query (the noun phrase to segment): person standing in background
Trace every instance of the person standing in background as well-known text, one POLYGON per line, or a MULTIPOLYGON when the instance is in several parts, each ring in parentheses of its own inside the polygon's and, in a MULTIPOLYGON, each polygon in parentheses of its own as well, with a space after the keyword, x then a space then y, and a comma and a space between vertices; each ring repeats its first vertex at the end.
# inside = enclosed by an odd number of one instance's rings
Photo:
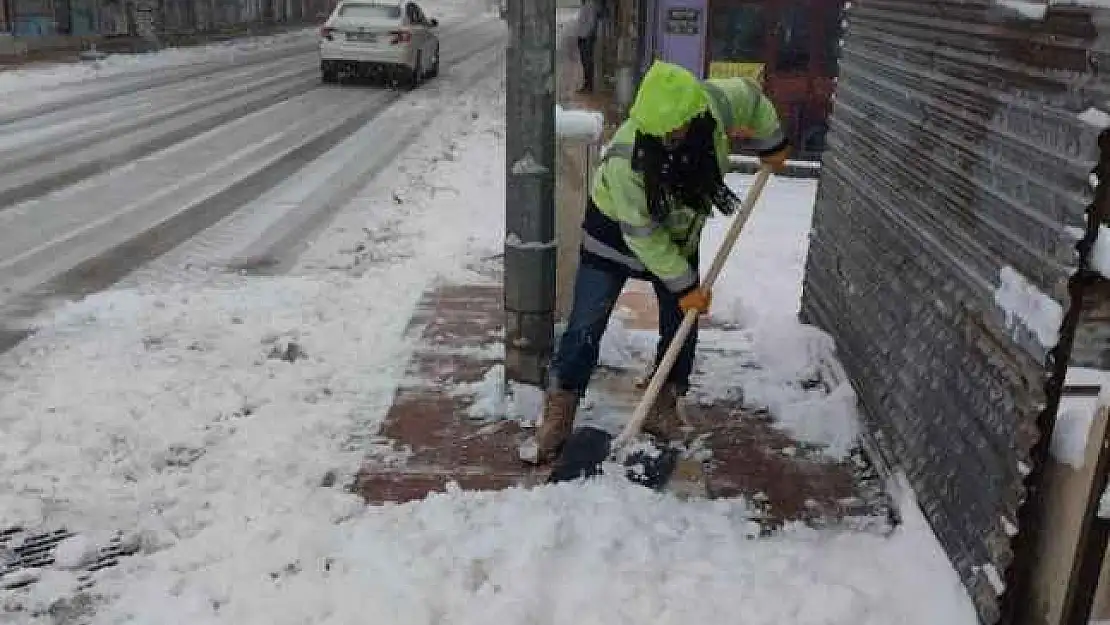
POLYGON ((583 85, 578 93, 589 93, 594 91, 594 72, 595 68, 594 51, 596 46, 599 11, 597 0, 584 0, 577 15, 576 30, 580 60, 583 68, 583 85))

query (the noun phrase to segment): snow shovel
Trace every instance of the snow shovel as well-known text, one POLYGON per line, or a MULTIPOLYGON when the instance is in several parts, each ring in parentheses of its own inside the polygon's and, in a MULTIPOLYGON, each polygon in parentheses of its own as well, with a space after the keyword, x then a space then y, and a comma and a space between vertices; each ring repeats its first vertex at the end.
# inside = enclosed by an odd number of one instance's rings
MULTIPOLYGON (((601 474, 601 466, 609 457, 619 458, 622 451, 639 432, 677 358, 680 351, 698 316, 697 311, 690 311, 686 315, 663 357, 651 376, 650 382, 632 416, 619 435, 614 438, 608 431, 586 425, 576 429, 567 440, 549 475, 548 482, 553 483, 591 477, 601 474)), ((622 460, 630 480, 657 490, 664 488, 679 461, 680 450, 668 446, 657 453, 645 451, 635 451, 622 460)), ((704 288, 711 289, 721 271, 771 175, 771 170, 764 166, 757 174, 751 187, 731 223, 728 231, 702 282, 704 288)))

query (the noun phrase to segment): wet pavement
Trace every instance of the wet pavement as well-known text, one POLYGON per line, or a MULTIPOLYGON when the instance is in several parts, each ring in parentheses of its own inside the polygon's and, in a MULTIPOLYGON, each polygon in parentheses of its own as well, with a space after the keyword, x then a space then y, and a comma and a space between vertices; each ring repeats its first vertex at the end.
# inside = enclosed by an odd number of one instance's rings
MULTIPOLYGON (((492 490, 543 483, 547 473, 518 461, 517 448, 531 432, 515 420, 479 420, 468 416, 476 396, 458 392, 459 385, 477 382, 502 361, 495 347, 501 341, 503 299, 499 283, 436 286, 426 292, 408 330, 417 345, 381 431, 382 447, 370 454, 357 479, 355 487, 369 503, 414 501, 453 482, 466 489, 492 490)), ((711 497, 746 497, 764 514, 768 527, 787 521, 802 521, 818 527, 844 522, 886 527, 888 503, 878 488, 879 480, 859 452, 842 461, 832 460, 781 431, 767 413, 747 410, 736 400, 707 400, 686 402, 686 417, 712 453, 705 466, 711 497)), ((640 395, 633 383, 640 370, 607 368, 598 372, 593 387, 598 398, 587 412, 630 415, 640 395)), ((633 282, 618 306, 630 311, 625 324, 649 328, 655 316, 643 285, 633 282)), ((702 348, 703 356, 712 353, 713 358, 751 358, 745 353, 728 354, 708 344, 702 348)), ((699 395, 696 380, 692 395, 699 395)))

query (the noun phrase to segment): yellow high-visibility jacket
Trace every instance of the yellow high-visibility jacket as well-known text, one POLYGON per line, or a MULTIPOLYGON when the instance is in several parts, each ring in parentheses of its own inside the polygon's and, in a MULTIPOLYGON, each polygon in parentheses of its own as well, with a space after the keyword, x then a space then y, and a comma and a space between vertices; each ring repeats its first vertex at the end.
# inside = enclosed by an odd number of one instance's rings
POLYGON ((763 155, 777 152, 786 147, 786 141, 773 105, 754 81, 747 78, 712 79, 702 82, 685 69, 668 63, 656 61, 645 75, 629 117, 619 129, 606 148, 596 172, 584 223, 584 233, 581 253, 583 262, 643 279, 657 278, 679 297, 699 285, 699 277, 693 261, 697 254, 706 216, 687 206, 673 205, 660 224, 653 219, 645 192, 643 175, 633 169, 632 160, 635 140, 638 132, 661 137, 709 110, 717 122, 714 144, 721 171, 727 173, 729 166, 729 132, 740 131, 751 137, 745 146, 763 155))

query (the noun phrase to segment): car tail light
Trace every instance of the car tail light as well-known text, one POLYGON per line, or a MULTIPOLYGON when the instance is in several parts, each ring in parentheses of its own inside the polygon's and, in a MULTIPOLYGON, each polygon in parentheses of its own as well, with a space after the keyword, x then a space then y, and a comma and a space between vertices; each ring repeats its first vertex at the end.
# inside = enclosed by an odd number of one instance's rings
POLYGON ((410 31, 406 30, 400 30, 396 31, 392 31, 390 34, 392 38, 390 42, 393 45, 410 42, 412 36, 410 31))
POLYGON ((337 30, 332 27, 323 27, 320 31, 320 36, 325 39, 330 41, 333 40, 333 33, 337 30))

